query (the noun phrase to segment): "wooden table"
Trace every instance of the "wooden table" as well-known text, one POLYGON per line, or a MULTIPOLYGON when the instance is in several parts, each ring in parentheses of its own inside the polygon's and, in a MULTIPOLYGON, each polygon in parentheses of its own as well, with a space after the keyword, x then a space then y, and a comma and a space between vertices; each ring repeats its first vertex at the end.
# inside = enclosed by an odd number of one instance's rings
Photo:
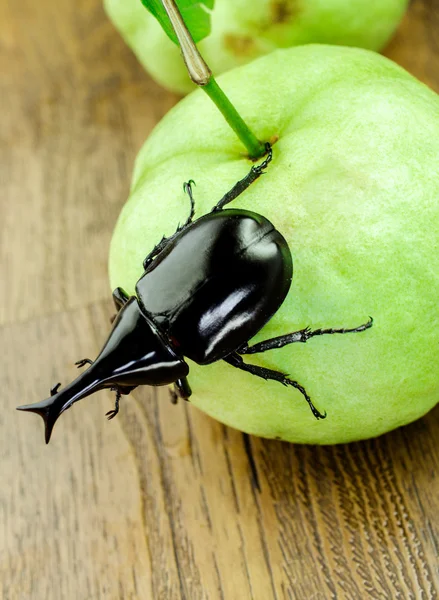
MULTIPOLYGON (((375 440, 338 447, 304 447, 249 437, 219 424, 187 405, 170 406, 165 390, 139 393, 124 406, 119 418, 108 425, 103 416, 114 400, 105 392, 58 424, 51 446, 44 446, 41 422, 15 411, 14 406, 41 398, 62 372, 64 384, 76 374, 71 360, 97 351, 112 312, 106 266, 110 234, 127 193, 135 154, 153 126, 178 99, 150 81, 105 17, 99 0, 43 2, 3 0, 0 6, 1 192, 2 300, 1 304, 2 392, 3 409, 0 413, 0 595, 3 600, 167 599, 235 599, 436 598, 438 589, 439 449, 439 406, 421 421, 375 440)), ((415 0, 387 54, 439 92, 439 1, 415 0)))

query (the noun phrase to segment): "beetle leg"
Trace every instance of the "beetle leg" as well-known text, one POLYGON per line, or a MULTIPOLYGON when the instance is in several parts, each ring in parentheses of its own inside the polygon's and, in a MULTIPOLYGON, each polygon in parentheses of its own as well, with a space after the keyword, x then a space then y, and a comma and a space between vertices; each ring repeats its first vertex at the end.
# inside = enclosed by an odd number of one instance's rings
POLYGON ((313 404, 304 387, 296 381, 289 379, 285 374, 267 368, 245 363, 241 357, 237 353, 233 353, 224 358, 223 360, 232 366, 267 380, 273 380, 283 384, 285 386, 291 386, 295 388, 303 395, 316 419, 322 419, 326 418, 326 413, 323 414, 319 412, 313 404))
POLYGON ((169 237, 163 236, 160 241, 146 257, 143 262, 143 268, 146 269, 151 263, 153 259, 161 253, 163 249, 167 246, 169 242, 173 240, 177 234, 178 234, 191 224, 195 213, 195 203, 192 192, 192 185, 196 185, 193 179, 183 184, 183 188, 184 192, 188 194, 190 199, 191 206, 189 215, 187 219, 183 225, 178 225, 176 232, 169 237))
POLYGON ((146 271, 146 269, 155 257, 160 254, 163 249, 164 249, 171 238, 166 238, 164 235, 161 240, 146 257, 143 262, 143 267, 146 271))
POLYGON ((116 392, 115 407, 113 410, 107 412, 106 415, 108 420, 112 419, 118 414, 119 410, 119 402, 121 397, 121 393, 119 389, 115 387, 110 389, 113 389, 111 390, 116 392))
POLYGON ((369 321, 355 328, 345 328, 337 329, 333 328, 312 330, 308 327, 304 329, 288 334, 268 339, 260 342, 252 346, 244 345, 238 349, 238 354, 253 354, 273 349, 279 349, 286 345, 297 342, 305 343, 309 338, 327 334, 341 334, 365 331, 373 326, 373 320, 370 316, 369 321))
MULTIPOLYGON (((116 308, 117 312, 119 312, 127 302, 129 300, 129 296, 126 293, 121 287, 117 287, 112 294, 114 304, 116 308)), ((113 315, 110 320, 112 324, 116 318, 116 315, 113 315)), ((79 364, 83 361, 77 361, 78 368, 87 363, 79 364)), ((83 359, 91 365, 91 361, 88 359, 83 359)))
POLYGON ((91 359, 87 358, 83 359, 82 359, 74 363, 76 364, 77 368, 80 368, 86 365, 86 364, 90 364, 90 366, 93 362, 91 359))
POLYGON ((173 387, 170 391, 171 399, 172 404, 177 404, 179 398, 183 399, 187 401, 190 396, 191 396, 192 392, 191 388, 188 381, 186 377, 174 381, 173 387))
POLYGON ((117 311, 118 311, 126 304, 129 299, 129 297, 126 293, 121 287, 118 287, 113 291, 112 295, 115 306, 117 311))
POLYGON ((238 197, 242 193, 257 179, 264 173, 264 170, 272 160, 272 150, 271 146, 268 142, 266 145, 267 157, 260 165, 253 166, 248 174, 234 185, 230 191, 224 195, 222 199, 212 208, 211 212, 216 212, 223 209, 223 207, 238 197))
POLYGON ((185 228, 192 223, 193 218, 195 214, 195 203, 192 192, 192 185, 196 185, 194 180, 191 179, 183 184, 183 189, 185 193, 187 193, 190 199, 191 207, 189 217, 181 228, 179 227, 177 231, 180 231, 185 228))

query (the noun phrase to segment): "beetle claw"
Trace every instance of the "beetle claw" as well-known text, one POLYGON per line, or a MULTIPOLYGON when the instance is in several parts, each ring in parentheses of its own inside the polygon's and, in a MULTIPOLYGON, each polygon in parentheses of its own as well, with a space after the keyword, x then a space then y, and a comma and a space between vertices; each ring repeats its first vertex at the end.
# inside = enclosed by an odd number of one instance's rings
POLYGON ((90 365, 94 362, 90 359, 86 358, 75 362, 75 366, 76 364, 77 368, 80 368, 86 365, 86 364, 90 364, 90 365))
POLYGON ((310 408, 312 413, 317 420, 322 420, 326 418, 327 416, 326 410, 323 414, 318 411, 314 405, 310 402, 308 402, 310 408))
POLYGON ((266 154, 266 158, 260 165, 254 166, 252 167, 252 171, 259 176, 265 173, 264 168, 265 170, 270 162, 271 162, 272 158, 272 150, 271 146, 268 142, 265 144, 266 154))
POLYGON ((115 409, 111 410, 106 413, 107 419, 110 420, 112 419, 118 414, 119 410, 119 402, 121 397, 121 393, 117 387, 112 387, 111 390, 116 392, 115 409))
POLYGON ((322 420, 327 417, 327 413, 321 413, 314 405, 311 399, 303 386, 296 381, 294 381, 285 376, 284 385, 291 385, 300 391, 303 396, 307 402, 310 409, 314 417, 318 420, 322 420))
POLYGON ((183 186, 183 187, 184 192, 191 196, 191 189, 192 185, 196 185, 195 181, 192 179, 188 180, 190 181, 184 183, 183 186))

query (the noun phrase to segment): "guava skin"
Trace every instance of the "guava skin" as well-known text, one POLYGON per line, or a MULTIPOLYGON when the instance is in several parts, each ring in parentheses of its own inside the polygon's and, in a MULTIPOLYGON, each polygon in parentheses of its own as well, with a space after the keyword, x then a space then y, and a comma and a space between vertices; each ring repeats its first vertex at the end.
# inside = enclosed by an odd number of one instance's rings
MULTIPOLYGON (((247 63, 276 49, 311 43, 321 43, 360 47, 378 51, 382 49, 397 27, 408 5, 408 0, 257 0, 216 0, 211 22, 211 34, 197 45, 215 75, 247 63)), ((157 21, 143 6, 140 0, 103 0, 106 12, 127 43, 153 78, 172 91, 184 94, 193 91, 194 85, 189 78, 178 48, 168 38, 157 21)))
MULTIPOLYGON (((282 371, 305 386, 319 411, 328 411, 325 421, 315 420, 300 392, 241 373, 223 362, 201 367, 190 362, 191 403, 218 420, 248 433, 302 443, 335 444, 376 436, 421 417, 439 401, 439 263, 438 240, 439 210, 439 97, 394 63, 372 52, 348 48, 312 45, 277 51, 222 76, 219 82, 261 141, 279 136, 273 147, 273 160, 266 173, 232 204, 265 215, 286 238, 292 253, 295 273, 289 294, 280 309, 252 342, 309 327, 355 327, 374 317, 374 327, 362 333, 325 336, 245 358, 255 364, 282 371)), ((155 128, 137 157, 130 197, 122 211, 113 236, 110 253, 111 288, 122 286, 130 295, 143 271, 141 262, 163 234, 170 235, 186 217, 190 206, 181 186, 185 180, 195 179, 196 217, 207 212, 232 185, 246 174, 252 164, 246 157, 242 146, 204 92, 198 90, 178 103, 155 128)))

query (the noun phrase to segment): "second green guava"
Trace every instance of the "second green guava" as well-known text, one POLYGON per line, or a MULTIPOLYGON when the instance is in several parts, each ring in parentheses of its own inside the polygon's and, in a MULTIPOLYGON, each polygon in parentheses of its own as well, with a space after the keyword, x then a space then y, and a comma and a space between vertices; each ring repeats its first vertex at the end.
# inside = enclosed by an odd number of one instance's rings
MULTIPOLYGON (((390 38, 400 21, 408 4, 408 0, 288 0, 216 0, 212 16, 212 30, 210 35, 198 44, 201 53, 215 75, 247 63, 276 49, 311 43, 321 43, 360 47, 380 51, 390 38)), ((190 81, 179 50, 168 38, 154 17, 145 9, 140 0, 104 0, 104 8, 116 27, 151 76, 168 89, 184 94, 194 90, 194 84, 190 81)))

